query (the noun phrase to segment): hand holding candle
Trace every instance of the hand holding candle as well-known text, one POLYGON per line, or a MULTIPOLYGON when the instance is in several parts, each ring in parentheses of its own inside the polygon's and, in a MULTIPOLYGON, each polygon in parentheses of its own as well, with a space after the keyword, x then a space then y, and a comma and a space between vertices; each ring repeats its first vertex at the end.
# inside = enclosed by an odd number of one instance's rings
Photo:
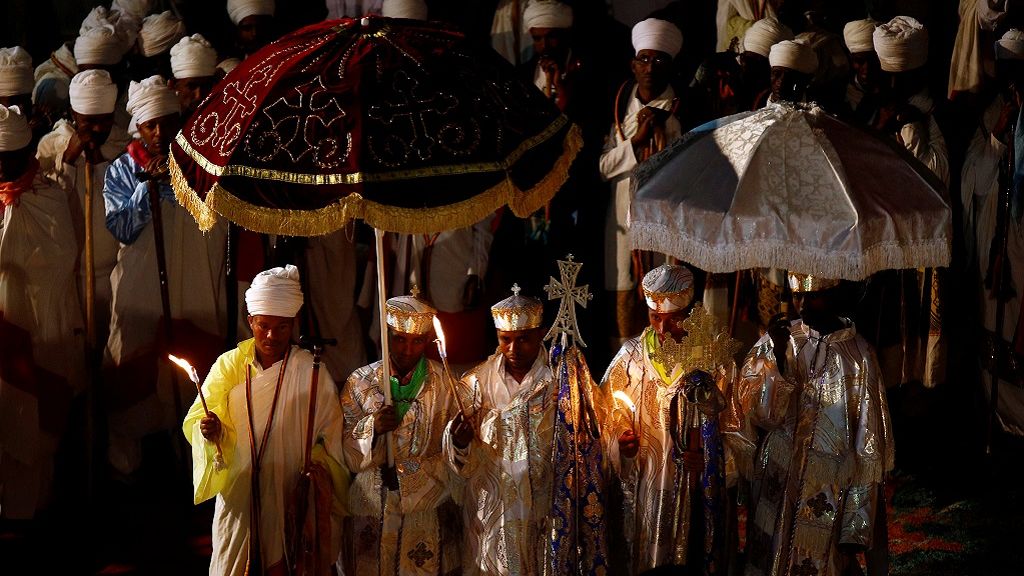
POLYGON ((452 374, 448 363, 445 336, 440 322, 436 316, 433 319, 433 324, 437 338, 435 342, 446 373, 446 380, 448 381, 451 391, 455 398, 459 408, 460 413, 466 414, 464 405, 456 387, 455 380, 452 374))
MULTIPOLYGON (((205 413, 207 417, 217 417, 208 408, 201 386, 197 372, 193 366, 184 359, 168 354, 168 358, 184 370, 195 385, 205 413)), ((215 441, 216 453, 214 464, 215 471, 224 469, 225 465, 222 452, 219 441, 215 441)))
POLYGON ((621 405, 626 407, 630 412, 630 421, 631 427, 635 432, 636 425, 635 421, 636 409, 636 405, 624 391, 620 390, 613 391, 613 396, 616 401, 616 409, 621 405))

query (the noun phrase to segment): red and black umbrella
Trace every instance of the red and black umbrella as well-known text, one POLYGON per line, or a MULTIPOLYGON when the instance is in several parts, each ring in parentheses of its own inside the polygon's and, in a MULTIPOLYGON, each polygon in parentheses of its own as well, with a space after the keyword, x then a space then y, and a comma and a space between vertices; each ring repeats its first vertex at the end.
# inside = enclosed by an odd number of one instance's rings
POLYGON ((440 23, 372 17, 321 22, 290 34, 254 53, 222 80, 182 129, 172 146, 171 175, 178 201, 190 210, 204 230, 210 228, 218 215, 257 232, 307 236, 330 233, 356 217, 381 230, 423 234, 471 225, 505 204, 522 217, 543 206, 558 191, 581 144, 578 129, 536 89, 517 78, 514 68, 490 48, 474 45, 461 33, 440 23))

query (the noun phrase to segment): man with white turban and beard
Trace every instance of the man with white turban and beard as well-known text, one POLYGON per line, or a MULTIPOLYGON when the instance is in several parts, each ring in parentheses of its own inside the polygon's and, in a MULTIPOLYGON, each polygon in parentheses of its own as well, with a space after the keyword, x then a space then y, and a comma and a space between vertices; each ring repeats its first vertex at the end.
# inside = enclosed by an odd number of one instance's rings
POLYGON ((114 467, 125 475, 135 471, 141 460, 141 438, 146 434, 167 429, 179 417, 181 387, 173 385, 176 374, 165 360, 167 353, 190 354, 198 361, 212 361, 211 352, 220 348, 226 333, 225 258, 226 224, 203 234, 190 214, 175 201, 167 170, 168 148, 181 123, 177 96, 158 75, 129 85, 127 110, 132 116, 141 138, 129 144, 127 152, 112 162, 106 173, 103 192, 106 208, 106 227, 121 243, 111 280, 113 296, 110 329, 105 356, 108 383, 117 402, 109 406, 110 460, 114 467), (163 289, 167 294, 170 318, 163 317, 163 289), (164 270, 159 269, 160 250, 164 258, 164 270), (156 244, 156 236, 162 235, 162 246, 156 244), (166 285, 161 287, 161 277, 166 278, 166 285))
MULTIPOLYGON (((128 134, 114 124, 114 112, 119 91, 107 71, 93 69, 76 74, 69 86, 72 122, 61 119, 51 132, 41 139, 37 154, 42 170, 47 177, 61 186, 77 199, 71 209, 77 222, 84 222, 86 192, 87 164, 92 164, 92 223, 96 324, 97 340, 101 345, 106 342, 112 296, 110 274, 116 263, 119 246, 117 239, 106 229, 103 190, 105 173, 111 161, 123 153, 128 134)), ((79 266, 79 287, 83 300, 85 296, 84 230, 80 223, 75 230, 83 264, 79 266)))
POLYGON ((390 382, 382 383, 382 360, 354 370, 345 384, 340 397, 345 420, 344 449, 347 467, 356 474, 348 494, 353 533, 342 559, 346 576, 446 576, 460 573, 459 535, 446 460, 441 446, 445 428, 454 413, 455 402, 442 365, 424 356, 428 345, 433 345, 435 310, 417 296, 414 288, 413 295, 389 298, 385 305, 391 372, 390 382), (389 386, 391 403, 385 403, 384 386, 389 386), (388 452, 393 456, 394 467, 388 466, 388 452))
POLYGON ((133 62, 132 71, 132 78, 145 77, 155 74, 163 76, 170 76, 171 69, 167 54, 175 44, 186 35, 186 30, 183 22, 170 11, 165 11, 159 14, 150 15, 144 18, 137 40, 138 54, 141 57, 133 62))
POLYGON ((78 255, 74 235, 74 220, 69 208, 68 195, 39 172, 27 120, 16 106, 0 106, 0 271, 0 382, 0 494, 0 520, 31 520, 37 512, 51 505, 50 497, 54 479, 54 457, 67 424, 66 408, 85 385, 82 321, 75 279, 75 267, 78 255))
POLYGON ((295 558, 285 556, 294 552, 286 523, 305 464, 308 437, 312 437, 311 460, 316 479, 309 489, 320 489, 316 507, 306 514, 318 513, 316 541, 319 557, 327 562, 304 574, 326 574, 341 547, 340 511, 343 507, 348 475, 342 464, 343 419, 334 382, 325 366, 317 370, 316 393, 313 397, 313 356, 292 343, 296 317, 304 301, 297 267, 289 265, 258 273, 244 296, 253 338, 240 342, 236 348, 219 356, 202 385, 203 398, 196 397, 181 427, 191 445, 195 504, 215 497, 210 574, 218 576, 291 575, 295 558))
POLYGON ((851 21, 845 25, 843 31, 844 42, 850 55, 851 69, 853 73, 847 87, 846 104, 856 118, 865 124, 877 108, 880 77, 880 63, 874 49, 873 32, 878 23, 870 19, 851 21))
POLYGON ((275 38, 275 0, 228 0, 226 7, 229 17, 235 28, 234 43, 239 56, 246 57, 271 41, 275 38))
POLYGON ((683 37, 678 28, 670 22, 651 18, 637 23, 631 32, 635 55, 631 63, 634 81, 625 83, 619 88, 614 112, 614 123, 599 160, 599 169, 602 179, 610 182, 613 190, 605 221, 605 290, 612 294, 614 320, 610 345, 615 350, 628 338, 639 332, 638 298, 634 288, 643 271, 634 269, 633 254, 628 241, 628 216, 631 199, 632 170, 636 165, 681 136, 681 125, 675 114, 679 102, 670 81, 673 60, 682 49, 683 37))
POLYGON ((747 30, 742 41, 742 51, 739 56, 739 60, 743 76, 744 90, 750 99, 746 102, 748 110, 756 110, 764 107, 771 93, 771 66, 769 62, 769 57, 772 46, 785 40, 793 40, 794 36, 789 28, 774 18, 769 17, 757 21, 747 30))
POLYGON ((212 90, 216 80, 218 56, 212 45, 199 33, 183 38, 170 49, 170 62, 173 78, 169 84, 178 96, 184 118, 190 117, 205 98, 212 90))
POLYGON ((818 59, 814 49, 802 41, 790 41, 786 40, 773 45, 769 54, 769 63, 771 67, 771 94, 768 102, 778 102, 785 101, 796 103, 804 101, 807 89, 818 67, 818 59))

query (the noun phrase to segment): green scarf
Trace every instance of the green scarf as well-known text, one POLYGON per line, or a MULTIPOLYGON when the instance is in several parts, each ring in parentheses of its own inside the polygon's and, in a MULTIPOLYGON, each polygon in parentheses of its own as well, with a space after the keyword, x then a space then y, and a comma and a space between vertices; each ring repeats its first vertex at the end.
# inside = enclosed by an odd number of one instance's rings
POLYGON ((395 406, 399 422, 401 422, 417 395, 425 379, 427 372, 427 362, 425 356, 422 356, 414 368, 409 384, 405 385, 400 384, 400 381, 397 376, 391 376, 390 380, 392 401, 395 406))

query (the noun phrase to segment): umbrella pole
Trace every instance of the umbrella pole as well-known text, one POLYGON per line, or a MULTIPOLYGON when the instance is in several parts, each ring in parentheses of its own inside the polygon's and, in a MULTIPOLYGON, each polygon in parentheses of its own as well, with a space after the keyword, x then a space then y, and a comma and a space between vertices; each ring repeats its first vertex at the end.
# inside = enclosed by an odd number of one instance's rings
POLYGON ((737 311, 741 281, 741 270, 737 270, 735 274, 735 281, 734 292, 730 314, 729 331, 730 338, 735 336, 735 327, 737 315, 737 311))
MULTIPOLYGON (((379 229, 375 228, 377 276, 378 309, 380 329, 382 369, 381 387, 384 395, 385 405, 392 405, 390 382, 391 372, 387 323, 385 307, 386 301, 386 279, 384 257, 384 231, 379 229)), ((385 434, 387 458, 387 464, 389 468, 394 466, 394 457, 392 443, 392 436, 390 432, 385 434)))

